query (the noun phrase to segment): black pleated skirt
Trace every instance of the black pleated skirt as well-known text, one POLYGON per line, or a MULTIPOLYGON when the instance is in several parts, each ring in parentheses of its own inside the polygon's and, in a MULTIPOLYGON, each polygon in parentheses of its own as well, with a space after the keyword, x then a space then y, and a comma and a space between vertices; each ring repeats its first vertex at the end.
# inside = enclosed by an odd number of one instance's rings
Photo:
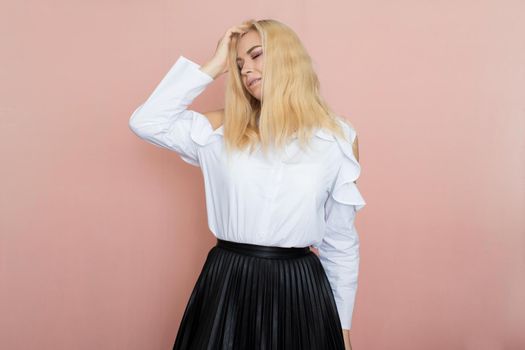
POLYGON ((323 267, 318 257, 307 247, 296 247, 290 248, 256 245, 222 240, 218 239, 216 245, 210 250, 187 304, 175 341, 173 350, 282 350, 344 350, 344 342, 341 324, 332 291, 323 267))

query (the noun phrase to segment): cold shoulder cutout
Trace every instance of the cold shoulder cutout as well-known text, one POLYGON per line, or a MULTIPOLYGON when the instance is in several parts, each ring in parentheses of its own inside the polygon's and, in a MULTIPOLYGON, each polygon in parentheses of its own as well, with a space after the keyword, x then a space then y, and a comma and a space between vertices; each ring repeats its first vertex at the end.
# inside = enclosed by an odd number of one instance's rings
POLYGON ((337 120, 342 128, 346 139, 340 137, 323 129, 319 129, 315 134, 319 138, 337 143, 339 149, 342 155, 342 161, 333 185, 331 193, 332 198, 341 204, 354 205, 357 211, 363 208, 366 204, 355 182, 359 178, 361 170, 360 165, 353 152, 353 143, 357 135, 356 131, 347 123, 342 120, 337 120))
POLYGON ((192 111, 195 113, 192 125, 190 132, 190 136, 192 140, 196 143, 201 146, 205 146, 210 143, 219 140, 223 137, 224 133, 223 131, 224 125, 219 126, 218 128, 214 130, 210 122, 206 116, 198 112, 192 111))
POLYGON ((338 145, 344 156, 342 163, 335 181, 334 187, 332 193, 333 198, 340 203, 350 205, 354 205, 357 211, 363 208, 366 204, 355 182, 359 178, 361 171, 361 167, 353 152, 353 143, 357 134, 351 126, 343 122, 341 123, 346 135, 350 141, 335 136, 338 145))

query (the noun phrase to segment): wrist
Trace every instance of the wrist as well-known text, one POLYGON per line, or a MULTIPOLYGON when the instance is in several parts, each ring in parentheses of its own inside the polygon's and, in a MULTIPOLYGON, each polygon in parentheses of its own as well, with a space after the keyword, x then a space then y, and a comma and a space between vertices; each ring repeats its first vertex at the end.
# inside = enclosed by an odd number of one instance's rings
POLYGON ((212 61, 209 61, 200 67, 200 70, 206 73, 212 77, 214 79, 221 74, 221 67, 220 67, 212 61))

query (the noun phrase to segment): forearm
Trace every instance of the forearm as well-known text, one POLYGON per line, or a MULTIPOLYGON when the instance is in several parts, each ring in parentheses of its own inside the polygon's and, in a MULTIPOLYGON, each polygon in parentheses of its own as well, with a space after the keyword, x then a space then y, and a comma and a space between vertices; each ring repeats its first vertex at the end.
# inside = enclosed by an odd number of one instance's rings
POLYGON ((222 71, 220 66, 212 60, 211 60, 203 64, 200 68, 200 70, 206 73, 212 77, 214 79, 218 77, 218 76, 222 74, 222 71))
POLYGON ((343 334, 345 346, 345 350, 352 350, 352 348, 350 340, 350 331, 347 329, 343 329, 343 334))

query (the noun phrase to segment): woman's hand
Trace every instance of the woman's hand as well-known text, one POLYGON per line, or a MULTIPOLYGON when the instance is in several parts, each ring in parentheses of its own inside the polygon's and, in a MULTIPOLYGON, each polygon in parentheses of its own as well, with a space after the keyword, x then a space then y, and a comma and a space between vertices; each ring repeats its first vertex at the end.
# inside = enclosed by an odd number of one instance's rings
POLYGON ((345 350, 352 350, 352 348, 350 340, 350 334, 349 330, 343 329, 343 333, 344 339, 345 350))
POLYGON ((232 36, 236 33, 238 34, 242 34, 246 32, 249 26, 244 24, 240 24, 229 28, 221 39, 219 39, 217 46, 216 51, 212 59, 201 67, 201 70, 207 73, 215 79, 218 76, 228 71, 228 54, 232 36))

